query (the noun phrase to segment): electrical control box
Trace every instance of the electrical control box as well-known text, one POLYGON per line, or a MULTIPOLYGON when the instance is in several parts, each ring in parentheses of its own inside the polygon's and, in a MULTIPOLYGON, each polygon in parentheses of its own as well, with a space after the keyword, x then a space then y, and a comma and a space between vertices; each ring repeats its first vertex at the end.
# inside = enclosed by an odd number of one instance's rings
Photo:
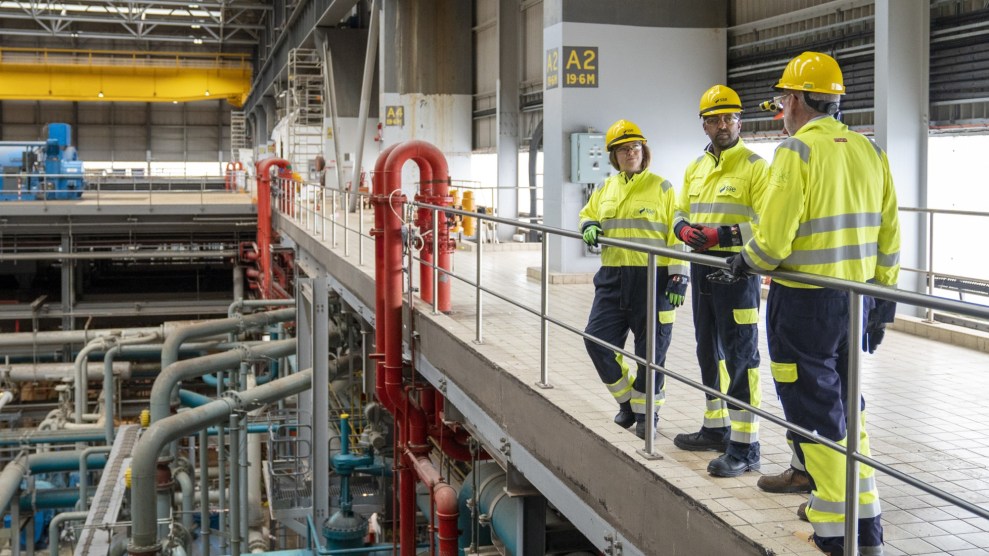
POLYGON ((571 147, 571 165, 570 182, 584 184, 595 184, 601 182, 612 173, 607 150, 605 146, 605 135, 601 133, 574 133, 570 135, 571 147))

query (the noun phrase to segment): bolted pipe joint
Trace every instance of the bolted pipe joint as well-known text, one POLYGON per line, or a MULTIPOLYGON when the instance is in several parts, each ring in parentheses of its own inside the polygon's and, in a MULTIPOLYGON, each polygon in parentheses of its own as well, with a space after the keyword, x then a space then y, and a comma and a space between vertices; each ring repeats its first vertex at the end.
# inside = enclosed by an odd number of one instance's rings
POLYGON ((156 468, 155 478, 156 482, 156 490, 159 492, 170 492, 173 488, 175 483, 170 466, 171 457, 163 457, 158 460, 156 468))
POLYGON ((155 543, 154 545, 148 546, 128 546, 127 553, 130 556, 159 556, 161 548, 161 543, 155 543))

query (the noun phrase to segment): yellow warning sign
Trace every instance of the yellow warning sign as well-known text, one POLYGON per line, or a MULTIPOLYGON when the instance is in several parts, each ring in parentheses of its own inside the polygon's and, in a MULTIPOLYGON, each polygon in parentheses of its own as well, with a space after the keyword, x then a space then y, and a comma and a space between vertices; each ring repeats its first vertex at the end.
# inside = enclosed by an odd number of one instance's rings
POLYGON ((545 89, 552 89, 559 86, 559 48, 555 48, 546 51, 545 89))
POLYGON ((568 47, 564 46, 563 51, 563 57, 565 61, 563 69, 563 87, 583 87, 598 88, 598 47, 568 47))
POLYGON ((385 126, 397 126, 401 127, 404 126, 404 106, 386 106, 385 126))

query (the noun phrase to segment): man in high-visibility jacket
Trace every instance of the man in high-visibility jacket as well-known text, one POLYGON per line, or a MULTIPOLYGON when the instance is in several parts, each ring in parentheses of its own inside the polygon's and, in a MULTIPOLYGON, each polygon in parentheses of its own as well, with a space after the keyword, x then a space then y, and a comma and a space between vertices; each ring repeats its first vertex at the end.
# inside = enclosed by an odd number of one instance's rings
MULTIPOLYGON (((596 190, 580 212, 580 229, 587 245, 598 245, 598 236, 640 243, 645 246, 677 246, 685 251, 672 232, 676 196, 670 182, 648 170, 651 155, 641 130, 631 121, 619 120, 606 133, 606 143, 611 164, 620 173, 607 178, 603 186, 596 190)), ((595 295, 585 332, 613 346, 624 347, 629 331, 634 334, 634 354, 646 359, 648 317, 659 319, 655 328, 655 364, 663 366, 670 342, 676 307, 683 303, 688 283, 686 267, 682 261, 657 256, 656 300, 658 316, 647 315, 647 253, 604 245, 601 254, 601 267, 594 277, 595 295)), ((641 439, 646 437, 646 372, 641 364, 634 374, 621 354, 586 338, 585 346, 600 377, 619 404, 620 409, 614 420, 622 429, 636 424, 635 432, 641 439)), ((657 374, 655 404, 657 408, 664 403, 664 375, 657 374)))
MULTIPOLYGON (((746 147, 740 137, 742 104, 738 94, 726 85, 714 85, 701 96, 699 108, 703 129, 710 141, 703 154, 687 167, 680 195, 675 223, 675 235, 696 251, 725 258, 739 252, 744 242, 750 239, 758 224, 758 210, 768 181, 768 163, 746 147)), ((729 284, 714 283, 706 277, 717 272, 718 268, 694 262, 691 266, 691 296, 697 355, 703 384, 759 408, 761 399, 757 324, 760 301, 760 277, 751 275, 729 284)), ((750 411, 707 394, 703 425, 698 432, 676 435, 673 443, 680 449, 698 451, 708 450, 726 452, 709 463, 708 473, 720 477, 734 477, 760 466, 759 417, 750 411)))
MULTIPOLYGON (((740 253, 728 260, 735 276, 752 269, 767 270, 778 268, 894 287, 898 280, 900 239, 896 197, 886 154, 869 139, 852 131, 834 117, 845 89, 839 64, 827 54, 806 51, 789 62, 776 86, 783 93, 773 101, 784 110, 784 126, 791 137, 780 144, 775 153, 759 227, 740 253)), ((767 302, 767 325, 771 369, 787 420, 841 445, 847 445, 845 402, 849 350, 858 348, 859 338, 848 338, 849 306, 846 292, 774 278, 767 302)), ((794 449, 815 484, 808 501, 797 512, 813 524, 815 544, 829 554, 844 554, 846 456, 812 440, 794 435, 794 449)), ((859 477, 858 522, 859 555, 883 554, 881 512, 873 468, 861 464, 859 477)), ((882 337, 886 323, 894 320, 895 302, 868 298, 862 348, 873 353, 882 337)), ((860 450, 865 456, 871 454, 862 411, 860 450)))

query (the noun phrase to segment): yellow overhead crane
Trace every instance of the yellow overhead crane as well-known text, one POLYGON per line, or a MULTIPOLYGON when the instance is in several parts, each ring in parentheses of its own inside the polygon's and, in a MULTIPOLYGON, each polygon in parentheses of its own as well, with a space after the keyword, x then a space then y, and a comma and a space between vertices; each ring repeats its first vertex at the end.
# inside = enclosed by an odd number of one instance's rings
POLYGON ((37 49, 0 47, 0 100, 115 101, 142 102, 186 102, 211 99, 226 99, 236 107, 241 107, 246 100, 251 87, 251 68, 247 54, 203 54, 184 52, 131 52, 104 50, 37 49))

